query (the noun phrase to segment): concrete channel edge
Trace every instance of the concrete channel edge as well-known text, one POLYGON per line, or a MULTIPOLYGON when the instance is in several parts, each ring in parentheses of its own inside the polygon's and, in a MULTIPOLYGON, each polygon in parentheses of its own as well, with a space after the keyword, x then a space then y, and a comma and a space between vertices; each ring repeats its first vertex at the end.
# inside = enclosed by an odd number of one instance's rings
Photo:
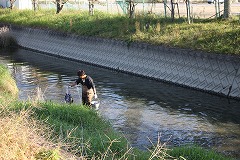
POLYGON ((10 33, 17 41, 20 47, 27 49, 58 57, 81 62, 122 72, 175 84, 181 86, 232 98, 240 99, 240 56, 235 56, 214 54, 188 49, 173 48, 162 46, 158 46, 142 43, 131 43, 130 45, 126 42, 116 40, 91 37, 78 36, 71 34, 64 33, 48 30, 22 27, 9 25, 10 33))

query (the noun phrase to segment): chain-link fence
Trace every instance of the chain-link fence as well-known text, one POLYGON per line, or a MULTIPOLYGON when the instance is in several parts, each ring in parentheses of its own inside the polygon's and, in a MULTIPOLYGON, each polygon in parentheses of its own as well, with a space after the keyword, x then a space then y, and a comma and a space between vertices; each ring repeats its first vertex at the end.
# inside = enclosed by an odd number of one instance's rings
MULTIPOLYGON (((174 14, 176 18, 181 17, 187 17, 187 10, 186 3, 181 0, 177 0, 169 1, 165 1, 166 3, 160 1, 158 2, 150 0, 138 0, 138 2, 134 1, 134 14, 150 14, 161 15, 170 17, 172 13, 171 11, 174 10, 174 14)), ((84 10, 101 11, 106 12, 112 14, 129 14, 129 1, 123 0, 100 0, 96 1, 80 0, 75 0, 73 1, 69 1, 64 4, 63 10, 84 10)), ((209 3, 208 0, 197 2, 190 1, 190 14, 192 18, 208 18, 213 17, 217 14, 222 15, 224 8, 224 4, 220 3, 216 7, 216 3, 209 3)), ((55 1, 50 1, 47 0, 43 1, 38 1, 38 8, 45 9, 55 9, 56 7, 55 1)), ((238 15, 240 12, 240 3, 232 3, 231 10, 233 15, 238 15)))

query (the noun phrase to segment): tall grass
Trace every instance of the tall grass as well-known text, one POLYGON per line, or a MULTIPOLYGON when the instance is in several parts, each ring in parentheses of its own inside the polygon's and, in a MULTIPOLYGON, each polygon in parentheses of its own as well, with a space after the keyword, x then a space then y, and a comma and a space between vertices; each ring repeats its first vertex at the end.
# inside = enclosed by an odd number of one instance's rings
POLYGON ((18 112, 14 111, 15 106, 21 105, 24 106, 24 104, 17 101, 18 90, 15 82, 11 76, 10 73, 6 67, 0 64, 0 160, 19 159, 23 160, 42 159, 49 159, 53 160, 66 157, 67 154, 62 154, 58 153, 60 145, 56 143, 52 143, 50 139, 51 131, 47 125, 31 116, 33 115, 32 109, 23 109, 18 112))
POLYGON ((72 144, 69 149, 76 155, 87 158, 94 157, 98 159, 102 159, 105 155, 106 157, 119 158, 128 157, 132 154, 125 154, 132 150, 128 144, 125 138, 111 128, 109 123, 102 118, 94 111, 84 106, 75 105, 57 104, 49 102, 46 103, 41 103, 38 107, 34 108, 34 112, 35 116, 44 121, 47 120, 47 123, 54 126, 54 133, 59 136, 60 139, 65 139, 65 143, 70 143, 72 144), (107 154, 104 152, 109 152, 107 154), (105 153, 106 155, 102 154, 105 153))
POLYGON ((24 11, 16 10, 0 9, 0 21, 2 22, 31 27, 52 29, 65 32, 88 36, 93 36, 107 38, 112 38, 122 40, 129 42, 144 42, 157 45, 163 45, 175 47, 187 48, 201 50, 214 53, 232 54, 239 55, 240 53, 240 28, 240 22, 238 19, 234 18, 230 20, 217 19, 210 19, 206 20, 202 19, 194 19, 192 24, 188 24, 184 18, 177 19, 173 22, 169 19, 155 15, 136 15, 136 19, 129 19, 127 16, 114 14, 110 14, 99 12, 95 12, 94 16, 89 16, 88 12, 82 11, 64 11, 56 15, 54 10, 44 10, 38 11, 22 10, 24 11), (136 21, 138 25, 136 27, 136 21))
POLYGON ((9 72, 6 67, 1 64, 0 65, 0 92, 1 90, 0 99, 0 104, 4 104, 4 102, 8 102, 17 98, 18 94, 18 89, 16 85, 15 81, 11 76, 9 72), (8 97, 10 97, 12 98, 4 99, 8 97))
POLYGON ((167 153, 171 155, 174 157, 178 157, 183 160, 202 160, 232 160, 232 158, 229 158, 219 154, 212 150, 207 150, 203 148, 196 146, 192 145, 194 146, 186 146, 178 147, 174 148, 167 153))
POLYGON ((29 118, 29 114, 28 111, 21 111, 20 113, 8 112, 6 112, 6 111, 1 113, 0 122, 0 127, 1 125, 0 132, 0 159, 4 160, 15 159, 35 159, 36 155, 44 150, 54 150, 54 145, 50 143, 40 135, 45 135, 43 127, 38 126, 42 123, 38 123, 35 119, 29 118))

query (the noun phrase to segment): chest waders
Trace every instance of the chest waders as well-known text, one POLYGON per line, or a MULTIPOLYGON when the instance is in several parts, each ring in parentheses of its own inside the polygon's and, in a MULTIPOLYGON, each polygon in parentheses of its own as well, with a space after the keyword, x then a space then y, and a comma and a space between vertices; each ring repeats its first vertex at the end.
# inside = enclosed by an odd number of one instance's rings
POLYGON ((91 106, 92 98, 93 100, 94 93, 92 88, 88 89, 86 85, 82 85, 82 104, 85 105, 91 106))

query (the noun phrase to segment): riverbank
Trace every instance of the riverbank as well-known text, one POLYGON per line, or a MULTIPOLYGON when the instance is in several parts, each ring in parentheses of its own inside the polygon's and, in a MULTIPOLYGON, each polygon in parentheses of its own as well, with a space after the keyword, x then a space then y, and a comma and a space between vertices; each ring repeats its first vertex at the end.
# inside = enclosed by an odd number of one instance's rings
POLYGON ((125 41, 130 45, 134 42, 141 42, 156 45, 160 45, 172 47, 186 48, 191 49, 204 51, 212 53, 238 55, 240 54, 240 41, 239 37, 240 33, 240 28, 239 21, 237 17, 230 20, 214 19, 194 19, 192 24, 187 24, 184 18, 177 19, 173 22, 169 19, 164 18, 156 15, 150 15, 146 16, 136 15, 136 19, 129 19, 128 17, 115 14, 110 15, 102 12, 96 12, 93 16, 89 16, 87 11, 70 11, 62 12, 56 15, 54 10, 28 11, 1 9, 0 12, 0 19, 2 23, 6 23, 29 27, 45 29, 50 29, 68 33, 71 33, 84 36, 89 36, 114 39, 125 41))
POLYGON ((1 75, 0 84, 0 99, 1 105, 0 109, 1 113, 0 120, 1 126, 0 133, 0 159, 32 159, 37 158, 42 159, 46 158, 57 159, 75 159, 93 157, 97 159, 106 159, 110 157, 132 157, 132 148, 128 148, 126 139, 114 131, 110 126, 110 124, 103 119, 94 111, 84 106, 75 105, 59 104, 43 102, 41 98, 41 91, 35 98, 25 102, 19 101, 16 96, 18 94, 16 85, 10 74, 5 66, 0 65, 0 71, 1 75))
MULTIPOLYGON (((104 159, 112 158, 121 159, 121 158, 128 159, 150 159, 150 157, 154 157, 155 151, 160 151, 158 147, 162 147, 159 156, 166 151, 168 154, 177 159, 181 159, 180 156, 190 159, 223 159, 231 159, 218 154, 213 151, 209 151, 196 147, 186 147, 170 149, 159 143, 153 142, 154 146, 150 147, 150 152, 140 151, 136 151, 136 149, 130 147, 125 140, 120 134, 113 131, 108 122, 99 117, 95 112, 83 106, 71 106, 64 104, 49 103, 43 102, 39 103, 37 98, 27 102, 20 102, 16 99, 7 97, 6 98, 1 86, 1 90, 0 95, 1 95, 0 99, 6 99, 5 103, 1 103, 6 110, 1 109, 1 121, 3 117, 4 122, 3 124, 4 128, 8 129, 9 133, 13 133, 11 129, 14 129, 15 134, 11 134, 11 140, 16 143, 3 143, 6 147, 11 148, 10 145, 12 144, 21 149, 15 152, 6 148, 5 149, 1 147, 1 153, 7 153, 16 156, 23 156, 15 159, 21 159, 27 153, 31 152, 31 156, 42 156, 44 155, 55 156, 57 160, 59 156, 63 156, 72 157, 72 159, 76 159, 80 156, 86 156, 87 158, 104 159), (29 128, 18 129, 23 125, 29 128), (29 150, 30 146, 34 146, 34 150, 29 150), (26 153, 22 155, 15 155, 20 152, 20 153, 26 153), (41 144, 39 147, 39 140, 41 140, 41 144), (42 137, 38 137, 40 132, 42 137), (28 122, 28 126, 27 124, 21 122, 28 122), (35 139, 26 139, 33 137, 35 139), (24 146, 19 146, 20 144, 24 144, 24 146), (66 150, 71 151, 69 154, 66 150), (18 135, 24 135, 22 137, 18 135), (24 139, 20 138, 28 137, 24 139), (27 132, 22 132, 23 131, 29 131, 27 132), (11 102, 10 100, 15 100, 11 102), (39 126, 44 126, 43 128, 39 126), (3 150, 7 152, 2 152, 3 150)), ((9 76, 10 75, 7 68, 3 67, 4 72, 9 76)), ((10 80, 0 77, 3 82, 10 80)), ((5 154, 1 154, 5 158, 10 158, 5 154)), ((0 133, 1 137, 7 134, 1 134, 0 133)), ((167 159, 166 154, 163 159, 167 159)), ((12 83, 10 84, 14 85, 16 84, 12 83)), ((9 86, 3 88, 9 88, 9 86)))

